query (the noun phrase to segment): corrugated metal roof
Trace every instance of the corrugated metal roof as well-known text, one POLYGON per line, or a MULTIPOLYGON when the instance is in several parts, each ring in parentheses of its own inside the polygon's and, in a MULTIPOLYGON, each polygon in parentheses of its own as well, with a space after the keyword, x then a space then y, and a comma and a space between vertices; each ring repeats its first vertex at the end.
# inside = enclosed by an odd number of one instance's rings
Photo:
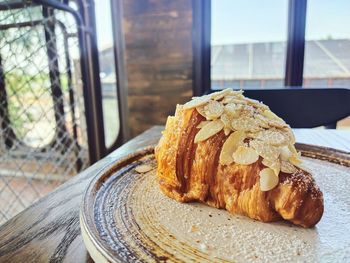
MULTIPOLYGON (((212 46, 212 56, 211 60, 212 66, 211 73, 212 80, 258 79, 273 79, 284 78, 285 62, 286 46, 286 42, 271 42, 267 43, 234 44, 230 45, 218 45, 212 46)), ((305 51, 304 78, 329 78, 350 77, 350 39, 338 39, 336 40, 328 40, 306 41, 305 51)))

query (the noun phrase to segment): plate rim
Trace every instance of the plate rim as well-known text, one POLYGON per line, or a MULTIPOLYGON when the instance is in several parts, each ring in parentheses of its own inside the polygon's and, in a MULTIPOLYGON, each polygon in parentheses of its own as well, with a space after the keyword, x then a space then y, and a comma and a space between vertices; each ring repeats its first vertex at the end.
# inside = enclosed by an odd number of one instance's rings
MULTIPOLYGON (((101 262, 100 256, 105 257, 105 262, 123 262, 123 258, 116 254, 108 250, 100 239, 99 234, 94 223, 93 213, 88 211, 93 211, 95 203, 95 198, 101 184, 100 181, 109 178, 116 171, 123 166, 133 162, 146 155, 154 153, 155 145, 145 147, 141 148, 131 153, 125 155, 111 162, 99 170, 88 185, 84 192, 82 202, 80 208, 80 213, 79 218, 82 235, 85 246, 92 258, 101 262), (90 242, 94 245, 93 249, 89 246, 90 242), (92 191, 97 188, 96 192, 92 191)), ((333 148, 301 143, 296 143, 296 148, 301 152, 302 156, 325 161, 347 167, 350 167, 350 152, 339 150, 333 148)))

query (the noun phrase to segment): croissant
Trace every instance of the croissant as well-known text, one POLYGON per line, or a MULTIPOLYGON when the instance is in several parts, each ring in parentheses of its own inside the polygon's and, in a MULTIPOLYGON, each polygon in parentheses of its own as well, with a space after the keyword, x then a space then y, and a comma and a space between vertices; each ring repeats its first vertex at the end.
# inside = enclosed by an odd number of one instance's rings
POLYGON ((157 162, 157 178, 161 191, 167 196, 181 202, 199 201, 216 208, 225 209, 231 213, 241 214, 260 221, 269 222, 285 219, 297 225, 305 227, 311 227, 318 223, 322 216, 324 208, 323 201, 323 195, 312 176, 302 164, 300 158, 300 154, 294 147, 295 141, 293 133, 289 126, 263 103, 244 97, 241 91, 233 91, 229 89, 195 98, 183 105, 177 105, 175 116, 169 116, 161 138, 155 149, 155 155, 157 162))

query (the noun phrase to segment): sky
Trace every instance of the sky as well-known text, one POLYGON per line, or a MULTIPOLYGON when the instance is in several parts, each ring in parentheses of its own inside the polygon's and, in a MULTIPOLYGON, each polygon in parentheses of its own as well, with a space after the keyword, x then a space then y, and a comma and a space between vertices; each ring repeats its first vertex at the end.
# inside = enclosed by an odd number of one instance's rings
MULTIPOLYGON (((250 43, 257 42, 285 41, 287 36, 287 22, 288 0, 212 0, 212 44, 250 43)), ((306 39, 324 39, 329 37, 336 38, 350 38, 350 0, 308 0, 307 10, 306 31, 306 39)), ((111 46, 113 41, 109 0, 97 0, 95 4, 97 33, 99 50, 111 46)))
MULTIPOLYGON (((212 0, 212 44, 248 43, 255 42, 285 41, 287 36, 288 0, 212 0)), ((324 39, 330 36, 334 38, 350 38, 350 0, 308 0, 307 8, 306 31, 306 39, 324 39)))

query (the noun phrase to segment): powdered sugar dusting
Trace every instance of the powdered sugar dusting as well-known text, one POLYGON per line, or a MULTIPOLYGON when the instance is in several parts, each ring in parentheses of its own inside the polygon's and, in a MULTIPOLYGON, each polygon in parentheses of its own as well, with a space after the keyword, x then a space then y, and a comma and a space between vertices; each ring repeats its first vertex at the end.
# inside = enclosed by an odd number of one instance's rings
POLYGON ((314 228, 308 229, 298 227, 286 222, 266 223, 258 222, 243 216, 229 214, 228 212, 197 203, 185 204, 179 203, 163 195, 160 191, 157 184, 154 171, 147 174, 139 175, 132 185, 133 189, 129 197, 129 205, 137 223, 144 235, 155 242, 162 249, 166 250, 178 259, 185 261, 204 261, 219 262, 223 260, 238 262, 350 262, 350 193, 349 189, 350 181, 350 169, 342 166, 308 158, 304 158, 305 166, 309 168, 324 195, 325 205, 325 211, 321 220, 314 228))

